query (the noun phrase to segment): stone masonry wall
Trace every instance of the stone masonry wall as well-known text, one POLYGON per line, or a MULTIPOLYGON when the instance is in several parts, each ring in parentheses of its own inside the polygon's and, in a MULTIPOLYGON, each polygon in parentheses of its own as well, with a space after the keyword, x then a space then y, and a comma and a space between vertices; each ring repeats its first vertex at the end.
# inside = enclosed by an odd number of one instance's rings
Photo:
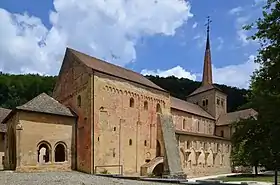
POLYGON ((224 173, 231 173, 230 158, 230 154, 231 148, 230 141, 226 140, 213 138, 203 137, 188 135, 184 135, 180 134, 178 137, 182 166, 184 171, 188 177, 193 177, 211 175, 219 174, 224 173))
POLYGON ((176 130, 180 130, 189 132, 205 134, 212 135, 214 135, 215 129, 215 121, 207 118, 205 118, 195 115, 186 112, 175 110, 176 109, 171 109, 171 111, 173 118, 173 123, 175 124, 176 128, 176 130))
POLYGON ((176 130, 180 132, 177 137, 179 144, 180 155, 182 167, 184 171, 188 177, 195 177, 208 175, 212 175, 231 172, 230 157, 231 146, 229 138, 220 138, 215 135, 215 122, 212 120, 204 118, 181 111, 173 110, 172 108, 172 114, 174 123, 176 126, 176 130))
POLYGON ((162 113, 168 113, 170 110, 170 102, 168 93, 164 93, 159 91, 150 89, 136 84, 118 79, 99 73, 95 73, 94 80, 94 151, 95 155, 94 161, 97 173, 107 170, 111 173, 120 173, 118 166, 110 167, 110 165, 123 165, 124 175, 140 175, 140 167, 145 164, 149 160, 155 158, 156 154, 157 130, 157 106, 160 107, 162 113))
POLYGON ((216 90, 212 89, 213 90, 206 91, 190 97, 189 96, 188 101, 189 101, 196 104, 196 103, 208 112, 215 118, 217 119, 221 114, 225 114, 226 112, 227 101, 226 100, 226 95, 216 90), (208 105, 203 106, 203 101, 207 99, 208 101, 208 105), (223 100, 223 104, 221 103, 223 100))
POLYGON ((19 122, 17 126, 16 136, 17 138, 17 164, 16 171, 30 171, 37 170, 41 171, 58 170, 70 170, 75 162, 75 157, 72 152, 75 151, 75 118, 71 117, 67 117, 40 113, 26 112, 21 111, 19 114, 19 122), (49 162, 42 164, 39 163, 38 158, 38 151, 41 144, 46 144, 50 147, 49 158, 49 162), (62 144, 65 149, 65 154, 66 160, 63 162, 55 162, 55 148, 58 144, 62 144))
POLYGON ((63 62, 59 76, 53 93, 53 97, 63 104, 70 107, 78 115, 77 126, 77 131, 76 135, 77 139, 76 147, 77 151, 77 167, 76 165, 77 170, 89 173, 93 173, 93 155, 92 132, 93 115, 92 112, 93 100, 92 85, 92 70, 83 65, 75 56, 70 53, 68 53, 63 62), (79 106, 78 97, 79 97, 81 101, 79 106))
POLYGON ((231 126, 229 125, 224 125, 222 126, 217 126, 216 129, 216 135, 221 136, 222 136, 223 133, 223 137, 230 139, 231 137, 231 126))
POLYGON ((7 127, 7 131, 5 139, 5 152, 4 165, 4 169, 13 170, 16 168, 16 125, 18 122, 18 114, 17 112, 7 121, 6 125, 7 127))

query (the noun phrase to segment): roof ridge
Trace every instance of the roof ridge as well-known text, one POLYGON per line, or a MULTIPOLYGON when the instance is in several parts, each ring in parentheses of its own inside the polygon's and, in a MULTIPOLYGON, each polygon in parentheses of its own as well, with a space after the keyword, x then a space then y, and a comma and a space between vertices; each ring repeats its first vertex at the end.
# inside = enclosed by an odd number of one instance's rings
POLYGON ((76 50, 71 48, 67 48, 67 51, 72 53, 78 60, 89 68, 90 68, 94 71, 96 71, 102 73, 129 81, 148 87, 156 89, 164 92, 168 92, 141 74, 132 70, 119 66, 95 57, 89 55, 76 50))
POLYGON ((35 97, 24 104, 16 107, 16 109, 20 110, 24 110, 38 112, 54 114, 61 115, 70 116, 74 116, 69 108, 62 104, 58 101, 44 92, 35 97))
POLYGON ((215 119, 215 118, 201 107, 196 104, 193 103, 185 100, 182 100, 182 99, 171 96, 170 95, 171 101, 171 108, 179 110, 193 114, 198 115, 202 117, 205 117, 209 119, 215 119), (185 104, 187 104, 193 107, 184 107, 184 108, 179 105, 178 105, 173 101, 178 101, 179 103, 179 101, 185 104), (190 110, 195 107, 198 110, 190 110), (201 111, 199 112, 196 111, 201 111))
POLYGON ((227 114, 240 112, 248 110, 251 110, 256 111, 252 108, 248 108, 244 109, 238 110, 232 112, 228 112, 227 114))
POLYGON ((141 76, 145 77, 143 75, 134 71, 120 66, 109 62, 105 60, 95 57, 85 53, 83 53, 80 51, 76 50, 72 48, 69 48, 70 52, 71 51, 77 52, 88 57, 96 59, 102 62, 106 63, 115 67, 123 69, 127 71, 132 72, 140 76, 141 76))

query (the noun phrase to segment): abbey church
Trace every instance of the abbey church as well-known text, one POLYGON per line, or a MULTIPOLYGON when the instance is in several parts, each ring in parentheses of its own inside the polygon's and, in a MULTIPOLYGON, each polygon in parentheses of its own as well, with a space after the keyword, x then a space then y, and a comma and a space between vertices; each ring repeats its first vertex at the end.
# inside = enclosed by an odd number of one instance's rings
POLYGON ((168 173, 182 173, 189 177, 193 177, 225 173, 230 173, 232 169, 230 158, 231 147, 230 138, 234 130, 231 124, 241 118, 247 118, 258 114, 252 108, 235 112, 227 112, 227 95, 213 84, 212 77, 209 30, 208 29, 204 62, 203 77, 201 86, 183 100, 178 99, 140 74, 100 60, 73 49, 67 48, 52 96, 43 93, 26 103, 11 110, 0 108, 0 169, 29 172, 38 171, 59 171, 76 170, 92 174, 103 173, 118 174, 126 176, 147 176, 151 174, 160 175, 168 173))

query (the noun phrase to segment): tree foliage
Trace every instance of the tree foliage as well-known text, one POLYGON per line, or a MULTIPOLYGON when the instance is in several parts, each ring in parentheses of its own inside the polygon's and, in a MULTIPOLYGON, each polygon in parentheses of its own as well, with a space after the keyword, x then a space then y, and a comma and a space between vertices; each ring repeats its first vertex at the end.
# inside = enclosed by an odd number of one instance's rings
POLYGON ((261 126, 259 121, 257 121, 255 117, 251 117, 247 119, 243 119, 233 124, 235 131, 232 137, 233 149, 231 157, 234 166, 258 166, 264 163, 263 160, 265 156, 265 152, 263 150, 264 147, 266 147, 266 143, 262 142, 264 134, 266 134, 266 130, 261 126))
MULTIPOLYGON (((170 92, 172 96, 185 100, 188 94, 189 95, 190 94, 201 85, 201 83, 184 78, 180 78, 180 79, 173 76, 164 78, 163 77, 153 76, 147 76, 147 78, 154 82, 154 83, 170 92)), ((230 87, 225 85, 215 84, 217 86, 226 94, 228 95, 227 100, 227 108, 228 112, 237 111, 235 110, 246 108, 246 104, 248 103, 248 97, 249 91, 245 89, 241 89, 234 87, 230 87)))
MULTIPOLYGON (((56 77, 54 76, 48 76, 32 75, 30 74, 22 75, 0 74, 0 107, 13 108, 16 106, 23 104, 30 100, 39 94, 45 92, 50 95, 51 95, 55 83, 56 77)), ((195 89, 199 87, 200 83, 187 79, 172 77, 163 78, 151 76, 147 76, 148 80, 149 79, 161 87, 167 90, 174 96, 178 98, 185 99, 187 95, 194 91, 195 89)), ((228 94, 228 110, 233 111, 237 109, 242 105, 248 102, 246 96, 248 91, 244 89, 239 89, 234 87, 230 87, 223 85, 218 85, 224 92, 228 94)))
POLYGON ((242 145, 242 150, 247 150, 250 156, 242 155, 246 160, 245 164, 249 163, 253 166, 252 160, 258 161, 262 165, 274 169, 279 169, 280 165, 280 147, 279 143, 280 139, 280 121, 279 117, 280 97, 280 19, 280 0, 268 0, 267 5, 263 7, 263 16, 257 20, 255 24, 245 27, 245 29, 256 29, 256 33, 250 38, 260 43, 260 48, 255 62, 260 64, 260 68, 256 71, 252 77, 251 84, 251 92, 250 103, 254 108, 258 110, 258 120, 253 120, 241 121, 234 135, 233 140, 234 148, 236 149, 242 145))
POLYGON ((47 93, 47 94, 51 95, 55 82, 56 77, 50 76, 44 76, 28 74, 24 75, 19 75, 3 74, 4 73, 0 74, 0 107, 9 108, 14 108, 19 105, 21 105, 25 103, 33 98, 39 94, 43 92, 47 93))

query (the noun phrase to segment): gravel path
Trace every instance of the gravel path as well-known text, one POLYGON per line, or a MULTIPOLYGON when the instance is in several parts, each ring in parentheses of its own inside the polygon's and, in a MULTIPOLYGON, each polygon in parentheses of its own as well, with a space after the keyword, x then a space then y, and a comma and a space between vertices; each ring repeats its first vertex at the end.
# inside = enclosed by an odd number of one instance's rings
POLYGON ((143 184, 143 185, 147 184, 152 185, 171 185, 170 183, 166 184, 167 183, 160 183, 148 182, 129 180, 120 179, 104 177, 91 175, 78 172, 56 172, 34 173, 17 173, 5 171, 0 171, 0 185, 138 185, 143 184))

